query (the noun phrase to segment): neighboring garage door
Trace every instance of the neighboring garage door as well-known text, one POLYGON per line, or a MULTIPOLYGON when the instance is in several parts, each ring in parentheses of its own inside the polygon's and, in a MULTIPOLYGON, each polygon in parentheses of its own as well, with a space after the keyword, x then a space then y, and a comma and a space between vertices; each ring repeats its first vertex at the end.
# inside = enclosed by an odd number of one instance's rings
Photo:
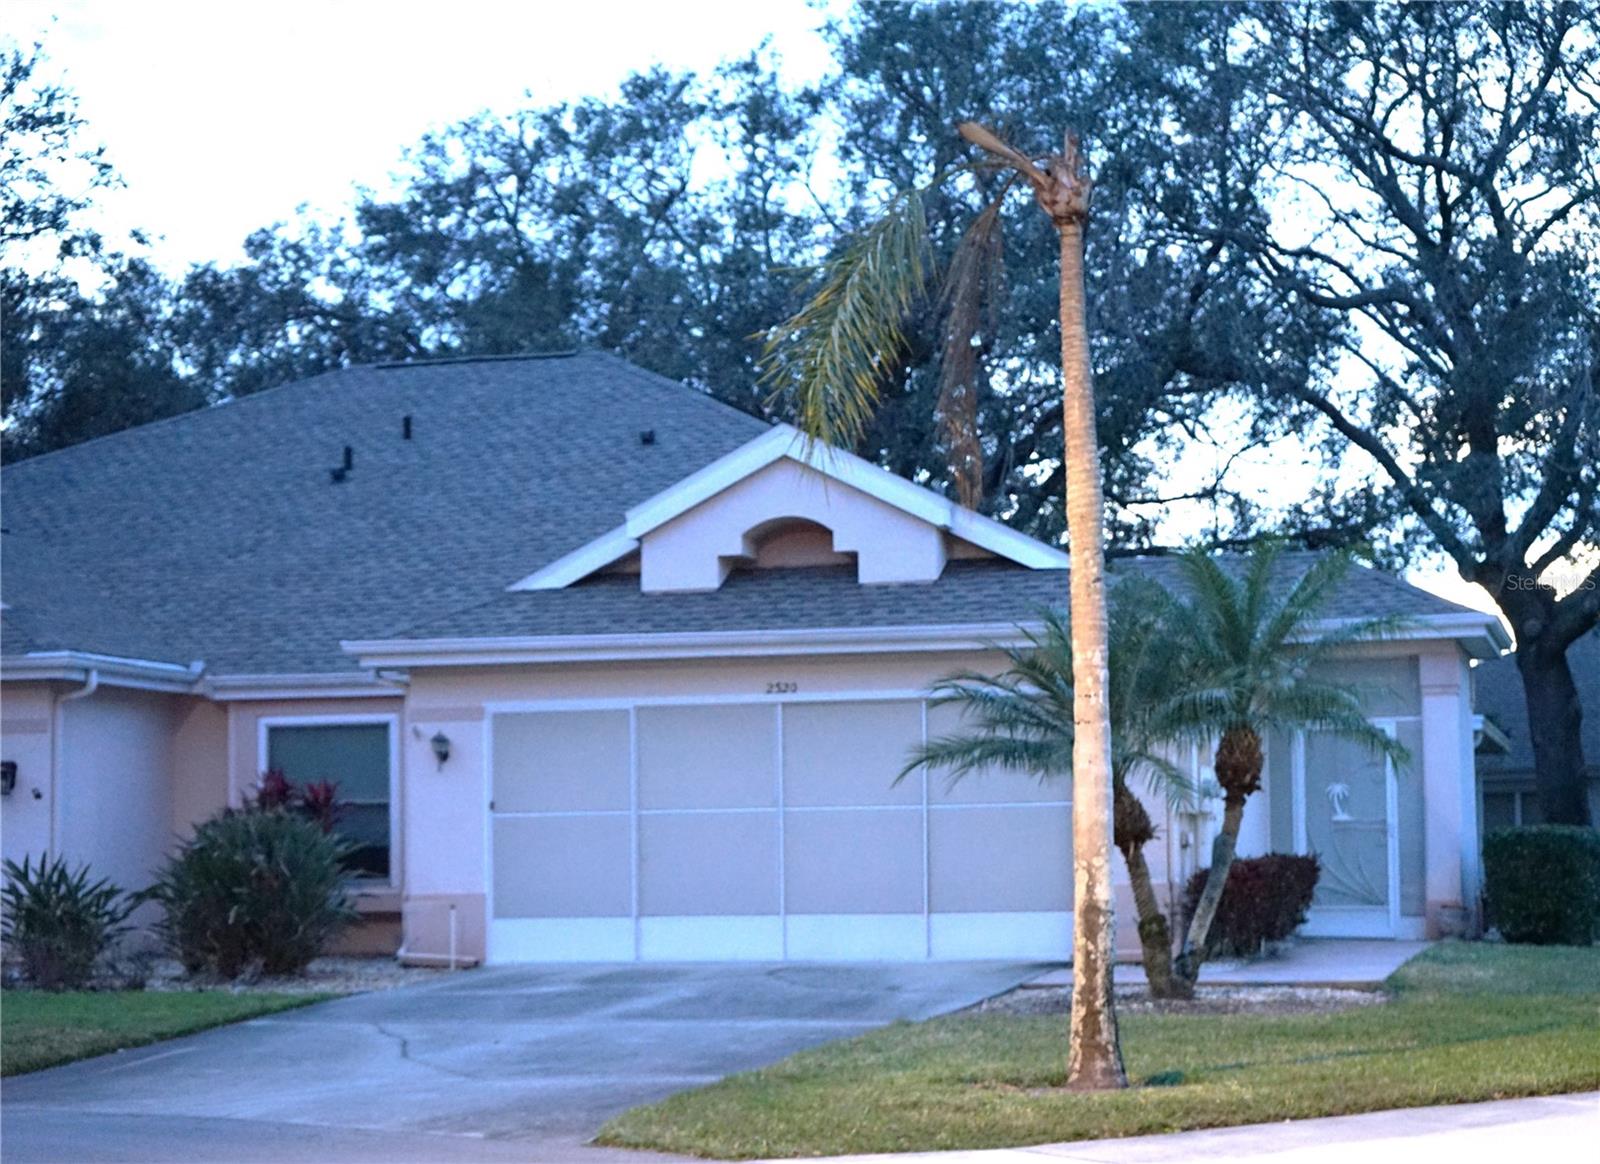
POLYGON ((989 771, 952 783, 938 775, 895 780, 914 744, 957 728, 954 711, 902 698, 651 705, 506 711, 492 714, 490 961, 1065 958, 1070 944, 1070 822, 1064 783, 989 771))

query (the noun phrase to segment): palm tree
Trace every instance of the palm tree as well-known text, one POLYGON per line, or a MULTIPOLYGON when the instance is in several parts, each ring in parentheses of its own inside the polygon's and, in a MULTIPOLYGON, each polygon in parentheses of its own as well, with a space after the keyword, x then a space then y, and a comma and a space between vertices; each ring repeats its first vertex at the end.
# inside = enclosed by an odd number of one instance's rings
POLYGON ((1367 719, 1357 688, 1319 678, 1317 669, 1342 647, 1394 634, 1398 620, 1345 621, 1331 625, 1319 622, 1332 594, 1352 564, 1348 554, 1318 556, 1288 585, 1296 560, 1286 559, 1280 543, 1266 542, 1254 549, 1232 573, 1217 558, 1195 549, 1178 558, 1187 593, 1179 599, 1179 617, 1173 622, 1174 646, 1186 660, 1194 690, 1176 714, 1187 734, 1218 739, 1213 768, 1223 796, 1223 819, 1213 845, 1210 867, 1175 965, 1176 976, 1192 990, 1205 954, 1208 936, 1234 857, 1245 804, 1261 784, 1264 738, 1273 731, 1322 731, 1362 743, 1376 752, 1403 762, 1407 751, 1367 719))
MULTIPOLYGON (((1109 605, 1109 710, 1112 742, 1113 839, 1127 866, 1136 909, 1144 965, 1152 996, 1164 999, 1182 991, 1173 976, 1171 931, 1157 896, 1143 849, 1157 835, 1149 813, 1133 788, 1135 778, 1173 802, 1191 800, 1196 790, 1169 758, 1166 746, 1182 734, 1186 669, 1174 655, 1169 613, 1172 603, 1166 591, 1145 579, 1127 578, 1112 588, 1109 605)), ((932 705, 955 705, 965 712, 965 730, 931 740, 915 751, 901 776, 923 768, 955 780, 995 767, 1049 779, 1069 774, 1072 768, 1074 698, 1070 633, 1062 613, 1050 610, 1038 631, 1026 631, 1024 645, 1004 649, 1009 666, 996 675, 965 671, 950 675, 934 687, 932 705)))
MULTIPOLYGON (((951 268, 950 297, 957 306, 947 327, 941 396, 951 416, 965 415, 972 401, 961 392, 977 315, 971 281, 983 277, 984 256, 995 256, 1000 203, 1020 181, 1026 183, 1058 232, 1060 247, 1059 321, 1061 336, 1067 527, 1071 560, 1070 594, 1075 747, 1073 751, 1074 971, 1067 1081, 1071 1089, 1094 1090, 1126 1087, 1112 992, 1114 915, 1111 880, 1112 810, 1111 746, 1106 695, 1107 661, 1103 543, 1104 508, 1087 335, 1082 257, 1091 186, 1075 136, 1067 134, 1063 151, 1035 162, 974 122, 959 125, 961 135, 984 151, 988 165, 1010 172, 995 198, 966 232, 951 268)), ((906 346, 901 325, 910 306, 924 291, 928 274, 926 222, 919 190, 898 194, 882 216, 829 263, 810 301, 768 336, 766 377, 793 406, 798 426, 813 439, 849 448, 856 445, 879 397, 879 384, 906 346)), ((972 428, 956 424, 957 481, 971 464, 972 428)))

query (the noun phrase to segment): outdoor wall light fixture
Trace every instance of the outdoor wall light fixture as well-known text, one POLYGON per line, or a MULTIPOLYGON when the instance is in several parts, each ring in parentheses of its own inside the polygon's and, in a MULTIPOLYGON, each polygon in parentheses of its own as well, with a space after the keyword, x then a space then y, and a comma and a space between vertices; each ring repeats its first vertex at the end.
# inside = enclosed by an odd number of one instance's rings
POLYGON ((0 795, 10 796, 15 789, 17 776, 17 763, 13 761, 2 761, 0 765, 0 795))
POLYGON ((430 744, 437 761, 440 770, 449 758, 451 750, 451 740, 440 730, 431 737, 430 744))

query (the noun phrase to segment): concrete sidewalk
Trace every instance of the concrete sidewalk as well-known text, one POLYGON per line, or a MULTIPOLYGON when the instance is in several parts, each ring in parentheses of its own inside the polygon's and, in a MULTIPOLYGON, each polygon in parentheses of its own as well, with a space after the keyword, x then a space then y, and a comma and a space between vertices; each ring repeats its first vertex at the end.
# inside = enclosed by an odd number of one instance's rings
POLYGON ((1532 1158, 1564 1162, 1595 1158, 1595 1144, 1600 1135, 1600 1092, 1411 1109, 1152 1136, 988 1150, 840 1157, 813 1160, 812 1164, 910 1164, 1050 1164, 1055 1161, 1088 1164, 1148 1164, 1200 1160, 1250 1164, 1346 1164, 1354 1158, 1365 1164, 1415 1164, 1419 1161, 1449 1161, 1453 1164, 1473 1164, 1532 1158))
MULTIPOLYGON (((1375 988, 1401 966, 1433 943, 1413 941, 1314 938, 1299 940, 1279 952, 1254 961, 1205 963, 1202 967, 1199 980, 1202 985, 1270 985, 1316 987, 1375 988)), ((1115 984, 1133 986, 1147 983, 1142 965, 1120 963, 1115 969, 1115 984)), ((1071 985, 1072 975, 1070 967, 1048 971, 1027 983, 1032 986, 1071 985)))

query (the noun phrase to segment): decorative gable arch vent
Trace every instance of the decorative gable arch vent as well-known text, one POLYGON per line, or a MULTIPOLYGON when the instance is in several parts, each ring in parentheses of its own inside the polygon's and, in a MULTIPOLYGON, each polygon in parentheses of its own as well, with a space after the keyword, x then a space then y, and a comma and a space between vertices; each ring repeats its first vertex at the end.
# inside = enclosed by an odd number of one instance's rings
POLYGON ((734 569, 747 568, 761 569, 842 566, 855 566, 857 553, 836 549, 833 530, 818 522, 801 517, 782 516, 761 523, 745 532, 743 551, 728 564, 734 569))

